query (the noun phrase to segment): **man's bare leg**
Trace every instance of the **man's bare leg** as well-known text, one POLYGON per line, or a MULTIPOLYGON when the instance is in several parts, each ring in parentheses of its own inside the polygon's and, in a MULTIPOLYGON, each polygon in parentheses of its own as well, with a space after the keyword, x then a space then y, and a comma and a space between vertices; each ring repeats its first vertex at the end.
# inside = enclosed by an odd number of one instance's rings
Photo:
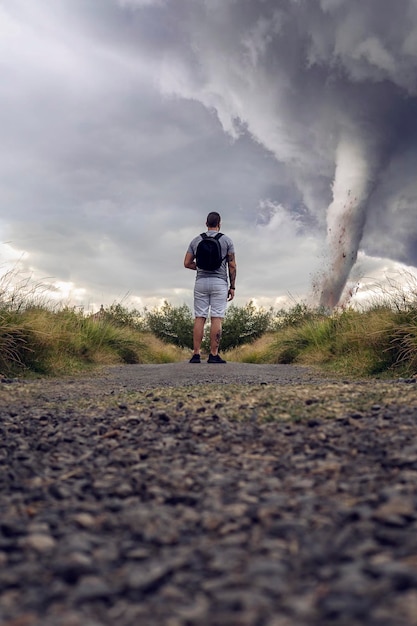
POLYGON ((218 354, 221 336, 222 330, 222 323, 223 319, 219 317, 211 317, 210 338, 210 351, 213 356, 218 354))
POLYGON ((207 318, 201 317, 196 317, 194 321, 193 338, 193 344, 194 354, 200 354, 201 344, 203 339, 204 331, 204 326, 207 318))

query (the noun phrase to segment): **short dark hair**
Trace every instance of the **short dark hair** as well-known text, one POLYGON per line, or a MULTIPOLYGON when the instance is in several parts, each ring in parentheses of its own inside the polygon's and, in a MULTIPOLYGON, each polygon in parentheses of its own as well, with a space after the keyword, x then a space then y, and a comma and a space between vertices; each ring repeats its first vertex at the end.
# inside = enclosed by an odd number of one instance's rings
POLYGON ((206 222, 207 226, 212 228, 215 227, 219 226, 219 225, 221 221, 221 217, 219 213, 215 212, 210 212, 207 217, 207 221, 206 222))

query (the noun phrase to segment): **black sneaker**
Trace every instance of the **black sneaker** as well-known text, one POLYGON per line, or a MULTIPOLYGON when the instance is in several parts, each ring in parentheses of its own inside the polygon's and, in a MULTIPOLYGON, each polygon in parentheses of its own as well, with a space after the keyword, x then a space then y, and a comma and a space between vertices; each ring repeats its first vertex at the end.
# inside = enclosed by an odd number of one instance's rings
POLYGON ((212 355, 210 352, 207 362, 210 363, 226 363, 226 361, 219 356, 221 355, 212 355))
POLYGON ((189 363, 201 363, 201 359, 200 354, 194 354, 190 360, 189 363))

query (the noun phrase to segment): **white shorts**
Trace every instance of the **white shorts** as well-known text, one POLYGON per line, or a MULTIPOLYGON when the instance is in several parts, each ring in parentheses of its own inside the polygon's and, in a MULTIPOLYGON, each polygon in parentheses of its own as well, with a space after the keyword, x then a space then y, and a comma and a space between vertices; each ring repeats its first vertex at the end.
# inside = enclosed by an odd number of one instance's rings
POLYGON ((209 308, 211 317, 215 317, 224 318, 226 310, 228 291, 228 285, 223 279, 216 277, 204 277, 196 281, 194 289, 194 309, 195 317, 200 317, 207 318, 209 314, 209 308))

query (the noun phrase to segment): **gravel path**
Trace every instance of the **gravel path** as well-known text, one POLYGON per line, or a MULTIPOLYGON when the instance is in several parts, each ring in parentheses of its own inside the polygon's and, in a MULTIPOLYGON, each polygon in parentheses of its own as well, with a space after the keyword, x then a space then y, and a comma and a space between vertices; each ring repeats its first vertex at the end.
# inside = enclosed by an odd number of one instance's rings
POLYGON ((160 365, 130 365, 114 366, 106 369, 92 377, 83 380, 78 377, 72 379, 68 378, 63 381, 48 381, 48 391, 56 387, 60 390, 65 389, 67 394, 71 384, 76 383, 77 387, 76 393, 84 387, 89 389, 93 380, 93 388, 90 393, 104 393, 111 388, 113 391, 127 389, 131 391, 140 391, 147 388, 164 387, 177 387, 210 384, 274 384, 278 385, 297 384, 320 382, 324 379, 323 375, 306 367, 281 365, 256 365, 240 363, 228 363, 217 366, 206 362, 195 364, 184 363, 180 362, 160 365))
POLYGON ((383 382, 330 380, 307 368, 229 363, 221 366, 179 364, 111 367, 96 375, 30 382, 2 379, 0 390, 0 623, 4 626, 417 626, 417 389, 415 379, 383 382))

